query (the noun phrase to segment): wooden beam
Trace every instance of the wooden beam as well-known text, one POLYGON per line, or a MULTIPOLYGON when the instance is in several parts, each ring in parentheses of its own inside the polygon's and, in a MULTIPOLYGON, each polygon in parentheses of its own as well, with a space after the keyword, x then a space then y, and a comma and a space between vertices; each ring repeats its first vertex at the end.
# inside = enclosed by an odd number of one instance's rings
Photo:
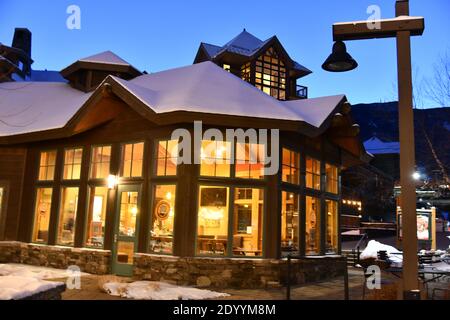
POLYGON ((425 27, 424 17, 417 17, 401 16, 397 18, 368 21, 360 21, 337 23, 333 24, 333 37, 334 41, 357 40, 396 37, 397 33, 403 31, 409 31, 412 36, 418 36, 423 34, 425 27), (378 29, 368 29, 368 22, 373 23, 379 22, 381 27, 378 29))

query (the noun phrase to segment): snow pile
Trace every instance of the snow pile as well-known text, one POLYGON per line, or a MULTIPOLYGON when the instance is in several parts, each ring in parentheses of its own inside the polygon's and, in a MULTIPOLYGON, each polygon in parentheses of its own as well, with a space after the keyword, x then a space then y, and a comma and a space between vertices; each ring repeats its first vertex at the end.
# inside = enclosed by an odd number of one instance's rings
MULTIPOLYGON (((26 265, 18 264, 0 264, 0 276, 11 276, 26 277, 40 280, 45 279, 57 279, 66 278, 74 274, 69 272, 66 270, 56 269, 37 266, 26 265)), ((86 275, 86 273, 82 273, 79 275, 86 275)))
POLYGON ((362 260, 373 259, 377 259, 378 253, 380 251, 386 251, 389 258, 394 264, 400 264, 400 266, 403 259, 400 251, 398 250, 394 247, 380 243, 380 242, 374 240, 370 240, 367 246, 360 255, 360 259, 362 260))
POLYGON ((119 296, 125 298, 143 300, 196 300, 211 299, 228 296, 228 294, 194 288, 182 287, 161 282, 139 281, 129 283, 108 282, 104 284, 104 288, 107 293, 114 296, 119 296))
POLYGON ((55 288, 64 284, 60 282, 54 282, 42 280, 34 278, 19 276, 0 276, 0 300, 15 300, 23 298, 42 292, 55 288))

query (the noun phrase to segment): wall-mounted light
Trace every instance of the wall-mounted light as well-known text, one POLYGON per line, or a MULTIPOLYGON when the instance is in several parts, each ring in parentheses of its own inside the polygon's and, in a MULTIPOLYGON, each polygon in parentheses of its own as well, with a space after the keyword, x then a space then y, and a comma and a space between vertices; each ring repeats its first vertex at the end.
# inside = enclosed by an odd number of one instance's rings
POLYGON ((115 175, 109 175, 107 179, 108 188, 111 189, 115 189, 116 185, 117 187, 118 181, 118 177, 115 175))
POLYGON ((421 178, 421 174, 418 172, 414 172, 412 175, 413 179, 415 180, 419 180, 421 178))

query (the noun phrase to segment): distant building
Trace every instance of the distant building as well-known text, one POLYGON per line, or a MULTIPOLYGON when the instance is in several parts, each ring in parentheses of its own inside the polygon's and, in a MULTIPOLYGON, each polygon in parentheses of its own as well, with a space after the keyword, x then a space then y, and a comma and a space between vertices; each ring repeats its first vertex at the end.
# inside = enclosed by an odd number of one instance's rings
POLYGON ((378 137, 374 136, 364 142, 365 149, 374 156, 370 164, 375 167, 379 169, 394 179, 394 181, 398 181, 400 177, 399 159, 400 151, 400 146, 399 142, 389 142, 380 140, 378 137))
POLYGON ((20 82, 24 81, 43 82, 67 82, 58 71, 38 70, 33 70, 31 66, 33 62, 31 54, 32 36, 31 32, 25 28, 16 28, 11 46, 0 43, 0 82, 15 81, 20 82))

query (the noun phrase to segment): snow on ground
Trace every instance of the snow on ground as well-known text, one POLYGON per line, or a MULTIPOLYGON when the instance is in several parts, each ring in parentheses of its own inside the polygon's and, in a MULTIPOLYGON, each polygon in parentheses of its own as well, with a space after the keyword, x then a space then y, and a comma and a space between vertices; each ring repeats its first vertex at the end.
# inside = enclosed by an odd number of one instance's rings
MULTIPOLYGON (((40 280, 47 279, 55 279, 66 278, 74 274, 63 269, 57 269, 45 267, 28 265, 20 264, 0 264, 0 276, 12 276, 27 277, 36 279, 40 280)), ((80 273, 80 275, 87 275, 87 273, 80 273)))
POLYGON ((389 258, 393 263, 394 264, 400 267, 403 260, 402 254, 397 254, 402 252, 398 251, 395 247, 383 244, 375 240, 370 240, 367 246, 360 255, 360 259, 362 260, 371 259, 371 258, 376 259, 379 251, 386 251, 389 258))
POLYGON ((30 277, 22 276, 0 276, 0 300, 15 300, 30 296, 59 286, 64 283, 59 282, 55 282, 42 280, 30 277))
POLYGON ((126 283, 110 282, 104 284, 104 288, 109 295, 118 296, 131 299, 148 300, 196 300, 211 299, 228 296, 228 294, 194 288, 177 286, 162 282, 148 281, 138 281, 131 283, 126 283))

